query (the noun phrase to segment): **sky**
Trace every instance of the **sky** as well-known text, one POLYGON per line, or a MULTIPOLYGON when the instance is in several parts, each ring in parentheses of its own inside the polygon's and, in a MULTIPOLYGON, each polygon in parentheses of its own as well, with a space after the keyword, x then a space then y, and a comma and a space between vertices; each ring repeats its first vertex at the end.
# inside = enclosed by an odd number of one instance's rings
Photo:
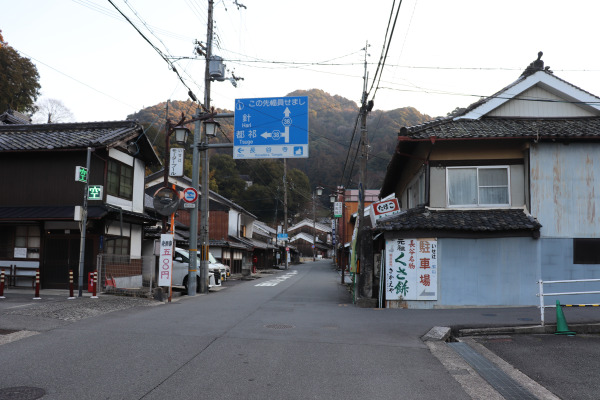
MULTIPOLYGON (((216 0, 214 4, 215 40, 212 53, 224 58, 228 73, 242 78, 235 87, 228 81, 211 83, 211 106, 232 110, 237 98, 282 97, 295 90, 321 89, 329 94, 341 96, 359 103, 363 92, 366 59, 367 89, 378 111, 411 106, 432 117, 443 116, 457 107, 466 107, 481 97, 490 95, 516 80, 527 65, 536 59, 539 51, 545 52, 542 59, 557 76, 595 95, 600 95, 600 53, 594 47, 600 4, 598 0, 505 0, 501 2, 480 0, 374 0, 369 2, 353 0, 236 0, 216 0), (384 47, 390 15, 395 15, 400 2, 400 8, 389 46, 384 47), (376 73, 386 47, 385 66, 376 73)), ((188 90, 152 45, 170 60, 198 99, 204 99, 204 59, 194 55, 194 40, 206 43, 208 0, 110 0, 22 0, 1 0, 0 28, 5 41, 36 65, 40 75, 41 97, 61 100, 79 122, 122 120, 140 109, 170 100, 186 100, 188 90), (135 24, 148 41, 117 11, 113 4, 135 24)))

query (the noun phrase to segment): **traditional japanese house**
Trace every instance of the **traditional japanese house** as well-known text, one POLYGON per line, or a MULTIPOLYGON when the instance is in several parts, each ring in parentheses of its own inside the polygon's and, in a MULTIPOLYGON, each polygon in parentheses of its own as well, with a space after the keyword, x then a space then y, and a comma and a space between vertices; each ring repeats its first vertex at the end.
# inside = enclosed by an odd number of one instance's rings
MULTIPOLYGON (((84 193, 87 197, 87 218, 84 267, 85 276, 96 268, 97 254, 111 254, 126 255, 139 261, 137 267, 141 276, 141 257, 144 226, 154 224, 156 220, 145 214, 143 209, 145 169, 147 165, 161 164, 141 126, 133 121, 50 124, 18 124, 13 113, 6 116, 11 124, 0 124, 0 180, 3 188, 0 192, 0 267, 40 269, 42 288, 68 288, 69 270, 73 270, 77 283, 79 270, 82 215, 80 211, 85 210, 84 193), (75 173, 89 164, 89 169, 84 173, 75 173), (86 180, 91 190, 85 194, 86 180)), ((18 279, 12 283, 20 283, 18 279)))
MULTIPOLYGON (((539 306, 538 281, 600 278, 600 212, 600 198, 596 189, 600 183, 600 98, 556 76, 542 61, 540 52, 538 59, 530 64, 517 80, 493 95, 479 101, 455 115, 420 125, 400 128, 397 146, 382 185, 380 197, 395 193, 404 212, 379 223, 375 229, 385 253, 385 281, 382 286, 388 305, 421 308, 456 306, 539 306)), ((560 298, 564 302, 598 302, 591 296, 560 298)), ((560 290, 572 290, 569 283, 560 290)))

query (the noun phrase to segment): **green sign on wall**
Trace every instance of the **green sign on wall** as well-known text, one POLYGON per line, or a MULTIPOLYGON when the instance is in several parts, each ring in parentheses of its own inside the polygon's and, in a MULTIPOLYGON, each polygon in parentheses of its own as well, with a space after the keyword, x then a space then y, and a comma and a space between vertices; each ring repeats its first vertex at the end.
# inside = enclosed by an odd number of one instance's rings
POLYGON ((88 200, 102 200, 103 194, 103 186, 101 185, 90 185, 88 189, 88 200))
POLYGON ((77 165, 75 175, 75 179, 76 181, 86 183, 87 181, 88 174, 88 170, 85 168, 77 165))

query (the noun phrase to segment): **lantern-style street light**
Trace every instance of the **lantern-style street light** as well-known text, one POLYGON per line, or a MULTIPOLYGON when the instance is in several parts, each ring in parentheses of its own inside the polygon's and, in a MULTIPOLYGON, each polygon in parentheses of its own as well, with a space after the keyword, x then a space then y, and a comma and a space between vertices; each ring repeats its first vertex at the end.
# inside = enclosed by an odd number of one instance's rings
POLYGON ((315 193, 314 191, 312 196, 313 210, 313 262, 316 261, 316 219, 315 206, 315 202, 316 196, 320 197, 322 195, 323 191, 323 187, 319 186, 318 185, 315 189, 315 193))
POLYGON ((187 127, 180 125, 179 126, 175 126, 173 129, 175 133, 175 139, 177 143, 181 145, 185 145, 187 141, 187 139, 190 133, 190 131, 187 127))

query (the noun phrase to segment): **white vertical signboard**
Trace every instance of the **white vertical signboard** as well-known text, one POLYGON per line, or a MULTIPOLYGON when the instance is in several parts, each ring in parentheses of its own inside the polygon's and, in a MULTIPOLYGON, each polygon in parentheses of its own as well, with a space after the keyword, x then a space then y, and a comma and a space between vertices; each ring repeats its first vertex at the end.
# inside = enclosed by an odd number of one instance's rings
POLYGON ((170 151, 169 175, 170 176, 181 177, 184 173, 184 148, 171 148, 170 151))
POLYGON ((334 218, 338 218, 342 217, 343 209, 342 210, 343 204, 342 202, 335 202, 334 205, 334 218))
POLYGON ((395 239, 386 241, 385 282, 386 300, 437 300, 437 239, 395 239))
POLYGON ((159 265, 159 269, 158 286, 171 286, 172 276, 173 250, 174 239, 172 234, 161 234, 160 244, 159 265))

